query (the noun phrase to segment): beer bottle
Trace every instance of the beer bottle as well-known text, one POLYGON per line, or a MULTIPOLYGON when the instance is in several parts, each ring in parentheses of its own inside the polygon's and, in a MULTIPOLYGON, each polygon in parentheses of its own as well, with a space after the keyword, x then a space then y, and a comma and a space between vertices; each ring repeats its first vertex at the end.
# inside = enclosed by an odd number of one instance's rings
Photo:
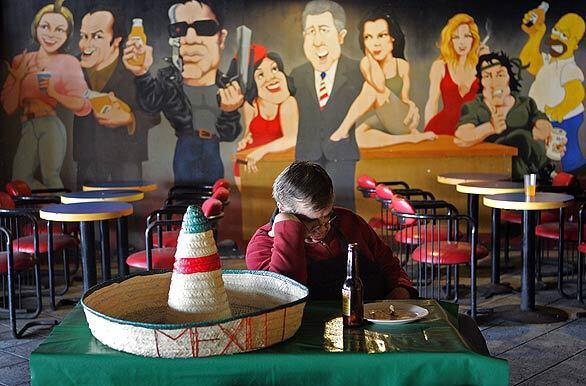
POLYGON ((347 277, 343 284, 342 291, 343 302, 342 306, 343 322, 343 326, 350 327, 361 326, 363 323, 363 285, 359 275, 357 248, 357 244, 348 244, 347 267, 347 277))
MULTIPOLYGON (((132 28, 130 33, 128 37, 129 42, 137 41, 141 41, 143 46, 147 44, 147 38, 145 32, 144 33, 143 20, 140 18, 134 18, 132 22, 132 28)), ((143 64, 145 59, 145 54, 139 54, 138 56, 129 60, 128 62, 133 65, 139 66, 143 64)))

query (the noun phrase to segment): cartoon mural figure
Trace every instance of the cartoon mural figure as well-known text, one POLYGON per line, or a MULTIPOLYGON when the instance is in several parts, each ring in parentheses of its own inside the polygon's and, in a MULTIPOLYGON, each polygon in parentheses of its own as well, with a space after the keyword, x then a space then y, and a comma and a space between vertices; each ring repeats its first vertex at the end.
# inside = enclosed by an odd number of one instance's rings
MULTIPOLYGON (((250 172, 257 172, 256 163, 262 159, 267 153, 282 151, 295 146, 298 130, 299 114, 293 80, 284 73, 284 65, 280 55, 274 52, 267 53, 264 46, 254 45, 254 52, 253 80, 250 84, 246 93, 246 101, 243 107, 243 114, 246 129, 243 138, 238 144, 238 150, 256 148, 246 156, 246 169, 250 172)), ((234 174, 237 185, 240 185, 240 170, 239 165, 235 164, 234 174)))
POLYGON ((517 147, 518 155, 513 157, 512 178, 516 180, 522 179, 524 174, 542 172, 548 163, 548 159, 545 155, 544 142, 548 141, 551 135, 552 126, 543 112, 539 111, 533 99, 519 95, 520 87, 519 78, 520 64, 508 58, 503 52, 486 54, 481 56, 477 65, 477 77, 480 82, 479 93, 474 100, 463 105, 454 140, 457 145, 464 146, 471 146, 483 141, 497 143, 517 147), (516 73, 512 68, 515 64, 518 69, 516 73))
POLYGON ((54 4, 45 5, 36 13, 31 28, 32 39, 39 45, 38 51, 30 52, 25 51, 15 57, 9 68, 9 75, 4 83, 1 95, 2 106, 8 114, 21 113, 21 136, 13 162, 12 178, 25 181, 32 189, 63 188, 60 174, 67 146, 66 129, 56 112, 57 105, 61 105, 79 116, 88 115, 91 110, 90 104, 83 96, 87 89, 80 65, 75 57, 64 53, 66 44, 73 30, 74 19, 70 10, 62 5, 63 0, 56 0, 54 4), (34 175, 40 165, 42 182, 38 181, 34 175))
POLYGON ((365 80, 361 93, 352 105, 346 117, 339 128, 330 138, 335 141, 346 138, 350 129, 358 118, 370 110, 374 110, 374 114, 356 129, 356 140, 360 148, 377 147, 386 146, 406 142, 416 143, 425 140, 436 139, 434 132, 422 133, 417 130, 420 118, 419 111, 414 102, 409 98, 410 82, 410 67, 404 56, 405 38, 400 26, 392 17, 389 10, 382 9, 370 13, 366 18, 361 21, 359 29, 360 33, 359 42, 365 56, 360 63, 360 69, 365 80))
POLYGON ((549 47, 549 53, 540 53, 540 45, 546 31, 545 15, 541 7, 525 14, 522 24, 522 29, 530 36, 520 54, 520 58, 524 64, 529 65, 528 71, 536 77, 530 89, 529 94, 535 101, 539 109, 547 114, 554 127, 560 128, 565 132, 567 141, 565 154, 561 159, 563 171, 579 175, 586 175, 586 158, 581 150, 579 140, 579 130, 584 120, 584 109, 583 102, 585 94, 583 83, 585 76, 575 62, 574 53, 578 48, 585 31, 585 23, 583 18, 575 13, 569 13, 564 15, 556 22, 546 43, 549 47), (533 22, 532 15, 537 16, 533 22))
POLYGON ((84 76, 93 95, 90 99, 93 109, 93 114, 82 117, 76 117, 74 121, 73 148, 74 159, 77 163, 77 183, 80 188, 84 181, 133 180, 142 180, 142 162, 148 159, 148 149, 147 145, 148 129, 158 124, 160 120, 159 114, 151 115, 142 111, 137 100, 134 78, 124 67, 121 61, 120 45, 127 33, 124 24, 126 20, 122 9, 103 6, 97 6, 83 16, 81 23, 79 45, 84 76))
POLYGON ((141 106, 150 113, 157 113, 162 111, 174 129, 177 139, 173 163, 173 168, 176 184, 210 184, 225 174, 220 154, 219 141, 234 141, 241 132, 240 117, 238 110, 244 102, 244 96, 237 81, 232 82, 224 88, 219 88, 215 81, 219 75, 220 54, 224 47, 228 32, 223 28, 222 5, 220 1, 200 0, 174 3, 168 10, 170 41, 178 46, 178 57, 173 59, 173 64, 158 71, 156 78, 148 71, 153 62, 152 47, 142 44, 140 40, 128 42, 123 55, 123 63, 136 77, 137 95, 141 106), (143 56, 144 60, 141 65, 134 62, 143 56))
POLYGON ((317 0, 307 3, 302 15, 303 40, 303 49, 308 62, 294 69, 291 74, 296 83, 300 115, 296 149, 296 160, 312 160, 323 166, 332 178, 336 197, 336 204, 350 209, 354 209, 354 186, 356 162, 360 158, 353 125, 349 131, 348 137, 334 142, 330 137, 340 125, 351 105, 361 91, 363 80, 360 74, 359 63, 342 55, 341 48, 347 33, 345 27, 346 17, 344 9, 337 3, 329 0, 317 0))
POLYGON ((428 99, 425 108, 425 132, 431 131, 437 134, 454 135, 460 114, 460 110, 463 104, 474 99, 479 89, 479 81, 475 75, 475 67, 478 61, 479 54, 488 52, 487 48, 481 45, 478 26, 469 14, 460 13, 453 16, 442 30, 439 46, 441 56, 432 64, 429 75, 430 82, 428 99), (443 108, 438 113, 438 107, 440 95, 442 100, 443 108))

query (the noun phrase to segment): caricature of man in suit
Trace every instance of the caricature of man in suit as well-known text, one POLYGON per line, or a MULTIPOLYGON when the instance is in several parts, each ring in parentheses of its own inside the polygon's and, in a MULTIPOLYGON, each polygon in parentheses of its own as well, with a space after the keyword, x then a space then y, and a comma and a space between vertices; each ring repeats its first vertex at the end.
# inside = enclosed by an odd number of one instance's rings
POLYGON ((350 130, 349 137, 334 142, 330 137, 340 125, 352 103, 360 92, 363 82, 358 62, 341 55, 341 47, 347 32, 345 28, 346 15, 344 10, 338 3, 328 0, 315 0, 307 4, 302 15, 302 24, 304 41, 303 45, 305 56, 309 62, 294 69, 291 74, 297 86, 297 99, 299 104, 300 118, 296 149, 296 159, 314 161, 323 166, 332 178, 336 197, 336 204, 354 210, 354 186, 356 162, 360 158, 355 136, 355 126, 350 130))

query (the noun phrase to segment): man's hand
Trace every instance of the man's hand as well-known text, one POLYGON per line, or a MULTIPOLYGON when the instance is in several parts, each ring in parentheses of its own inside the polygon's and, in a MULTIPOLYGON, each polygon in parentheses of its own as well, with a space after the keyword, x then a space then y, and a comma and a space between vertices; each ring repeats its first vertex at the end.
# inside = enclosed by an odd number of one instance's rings
POLYGON ((153 63, 153 49, 151 46, 145 45, 139 40, 135 40, 133 41, 128 41, 123 51, 122 61, 125 67, 132 73, 136 76, 141 76, 148 72, 149 69, 153 63), (136 59, 143 54, 145 55, 143 63, 140 66, 130 62, 136 59))
POLYGON ((536 121, 534 126, 532 130, 533 138, 534 140, 539 141, 548 142, 551 136, 553 127, 549 121, 545 119, 540 119, 536 121))
POLYGON ((271 230, 269 231, 269 235, 270 237, 274 237, 274 228, 276 223, 283 221, 291 220, 294 221, 301 222, 299 218, 293 214, 291 213, 278 213, 275 217, 271 230))
POLYGON ((238 109, 243 105, 244 101, 244 96, 238 82, 234 81, 228 85, 224 88, 220 88, 218 93, 220 97, 220 109, 226 112, 230 112, 234 111, 238 109))
POLYGON ((538 33, 542 35, 546 33, 545 18, 545 14, 543 10, 539 8, 535 8, 524 14, 522 21, 521 28, 524 32, 530 35, 536 34, 538 33), (527 27, 527 23, 533 24, 527 27), (531 20, 536 17, 535 21, 531 20))
POLYGON ((506 118, 504 114, 495 106, 493 104, 491 99, 485 97, 485 102, 489 109, 491 114, 490 122, 493 128, 495 134, 499 134, 506 130, 506 118))
POLYGON ((94 114, 99 124, 110 128, 114 128, 122 126, 127 126, 131 125, 133 121, 133 117, 130 112, 123 108, 122 104, 124 103, 114 95, 114 93, 110 92, 109 95, 112 101, 112 108, 106 112, 100 113, 94 110, 94 114))
POLYGON ((396 287, 385 297, 388 299, 411 299, 411 294, 406 288, 398 286, 400 287, 396 287))
POLYGON ((567 113, 562 107, 562 103, 558 105, 553 107, 551 107, 547 105, 544 106, 544 111, 546 114, 552 121, 561 122, 563 121, 564 117, 567 113))

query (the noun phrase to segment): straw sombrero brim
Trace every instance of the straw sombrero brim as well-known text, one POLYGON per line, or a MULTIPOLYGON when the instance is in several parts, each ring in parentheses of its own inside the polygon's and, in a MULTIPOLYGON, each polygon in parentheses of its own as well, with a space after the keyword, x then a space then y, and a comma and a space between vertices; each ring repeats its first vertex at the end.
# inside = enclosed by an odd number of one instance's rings
POLYGON ((181 357, 203 357, 238 353, 261 349, 283 341, 293 336, 300 326, 308 291, 306 287, 283 275, 265 271, 227 270, 222 274, 233 318, 194 323, 176 324, 165 323, 167 300, 171 279, 171 272, 143 272, 126 278, 110 281, 93 287, 84 294, 82 302, 87 321, 94 337, 113 349, 143 356, 172 358, 181 357))

